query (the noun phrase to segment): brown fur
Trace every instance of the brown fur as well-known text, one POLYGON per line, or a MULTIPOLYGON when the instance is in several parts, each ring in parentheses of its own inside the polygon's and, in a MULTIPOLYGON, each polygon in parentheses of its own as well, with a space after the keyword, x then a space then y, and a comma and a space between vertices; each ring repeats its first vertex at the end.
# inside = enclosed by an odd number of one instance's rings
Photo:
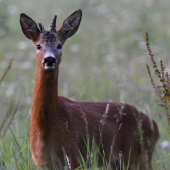
POLYGON ((87 160, 87 150, 85 142, 87 142, 87 135, 90 141, 89 145, 91 149, 93 139, 99 149, 100 154, 98 156, 98 166, 105 166, 105 163, 111 162, 112 170, 119 166, 119 153, 122 152, 122 160, 127 168, 129 160, 129 169, 152 170, 152 153, 159 136, 158 128, 156 122, 152 119, 132 106, 127 104, 110 102, 75 102, 64 97, 58 96, 58 82, 59 64, 61 60, 61 53, 57 49, 57 45, 60 43, 64 44, 65 40, 76 32, 81 20, 81 12, 77 11, 65 20, 62 26, 58 29, 56 33, 50 32, 37 33, 37 28, 34 21, 32 21, 31 29, 31 34, 24 24, 28 19, 30 24, 30 19, 24 14, 21 15, 21 24, 24 33, 27 37, 32 39, 34 45, 40 44, 43 48, 37 52, 37 70, 34 91, 32 109, 32 117, 30 131, 30 145, 33 158, 36 164, 39 165, 39 169, 45 170, 45 166, 48 170, 52 170, 52 161, 59 169, 63 170, 66 165, 64 151, 70 160, 72 170, 80 166, 81 154, 86 162, 87 160), (44 70, 43 63, 45 53, 49 51, 53 52, 57 61, 56 69, 50 70, 44 70), (105 160, 104 165, 102 157, 105 155, 105 160))

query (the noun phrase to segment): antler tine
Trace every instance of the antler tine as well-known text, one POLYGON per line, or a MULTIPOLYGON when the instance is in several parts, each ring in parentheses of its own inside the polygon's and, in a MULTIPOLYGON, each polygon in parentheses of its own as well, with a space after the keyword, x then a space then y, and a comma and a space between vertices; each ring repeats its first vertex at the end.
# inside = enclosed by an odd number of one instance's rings
POLYGON ((43 25, 40 23, 38 23, 38 24, 40 28, 41 32, 45 32, 47 30, 45 30, 43 25))
POLYGON ((51 27, 50 31, 52 32, 56 32, 56 25, 57 15, 55 15, 53 19, 52 25, 49 27, 51 27))

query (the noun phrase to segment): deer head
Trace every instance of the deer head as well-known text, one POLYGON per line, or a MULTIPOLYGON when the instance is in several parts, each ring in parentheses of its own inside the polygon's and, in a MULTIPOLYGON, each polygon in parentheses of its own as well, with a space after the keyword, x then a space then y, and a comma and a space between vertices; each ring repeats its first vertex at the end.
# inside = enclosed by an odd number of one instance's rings
POLYGON ((78 29, 79 25, 80 25, 82 13, 81 10, 77 10, 79 11, 76 11, 66 19, 64 21, 61 27, 57 30, 56 29, 56 22, 57 16, 55 15, 52 23, 50 31, 46 31, 41 23, 39 23, 39 29, 38 27, 34 20, 22 13, 20 16, 20 21, 21 27, 23 32, 27 38, 31 39, 36 49, 37 64, 41 69, 46 70, 56 70, 56 69, 60 63, 62 54, 62 48, 67 38, 68 38, 75 34, 78 29))

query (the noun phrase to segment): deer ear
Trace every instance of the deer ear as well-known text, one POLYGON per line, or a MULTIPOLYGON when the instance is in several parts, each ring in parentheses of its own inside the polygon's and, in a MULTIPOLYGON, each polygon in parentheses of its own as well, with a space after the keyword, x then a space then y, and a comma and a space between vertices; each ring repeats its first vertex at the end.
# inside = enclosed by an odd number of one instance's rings
POLYGON ((77 10, 79 11, 76 11, 72 14, 66 19, 64 21, 62 26, 57 30, 65 40, 75 34, 79 27, 81 20, 82 15, 82 11, 81 10, 77 10))
POLYGON ((20 13, 20 22, 22 30, 25 36, 30 39, 34 41, 36 41, 38 39, 40 32, 39 27, 38 29, 37 25, 34 20, 33 20, 29 17, 26 15, 22 13, 21 15, 20 13))

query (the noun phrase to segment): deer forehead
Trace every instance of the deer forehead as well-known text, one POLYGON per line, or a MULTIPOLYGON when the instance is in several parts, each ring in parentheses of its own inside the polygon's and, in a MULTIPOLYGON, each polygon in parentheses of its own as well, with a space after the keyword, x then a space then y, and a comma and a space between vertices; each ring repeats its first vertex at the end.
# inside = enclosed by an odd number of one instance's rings
POLYGON ((47 44, 49 46, 50 46, 61 43, 62 41, 60 37, 58 32, 54 33, 49 31, 44 31, 46 32, 41 33, 39 41, 40 43, 47 44))
POLYGON ((40 50, 36 50, 36 54, 37 56, 40 60, 44 60, 44 58, 46 58, 50 56, 51 57, 57 58, 57 59, 61 57, 62 53, 62 49, 58 50, 58 44, 62 44, 59 35, 59 33, 57 32, 54 33, 49 31, 46 31, 41 33, 38 39, 34 44, 37 45, 41 45, 41 49, 40 50))

